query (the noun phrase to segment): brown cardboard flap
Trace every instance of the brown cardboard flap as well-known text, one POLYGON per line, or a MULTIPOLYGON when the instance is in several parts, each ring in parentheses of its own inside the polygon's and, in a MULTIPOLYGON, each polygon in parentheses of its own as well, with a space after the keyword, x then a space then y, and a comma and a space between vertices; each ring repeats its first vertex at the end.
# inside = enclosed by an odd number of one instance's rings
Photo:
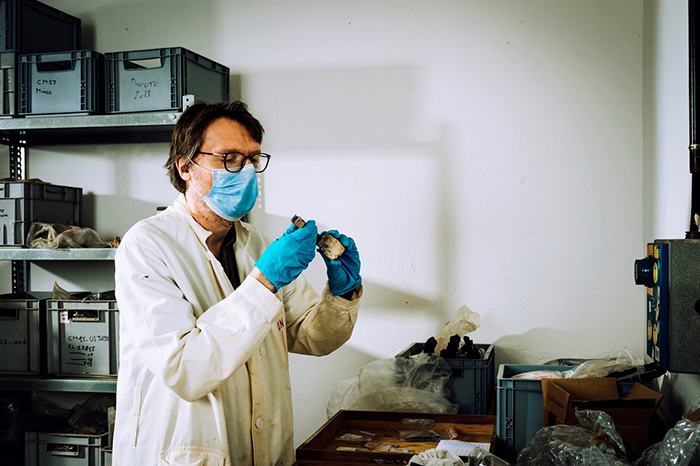
POLYGON ((543 391, 543 401, 544 405, 543 414, 543 426, 555 424, 559 421, 563 423, 566 417, 570 400, 570 393, 554 382, 554 379, 543 379, 541 383, 543 391), (555 420, 548 420, 550 412, 555 418, 555 420))
POLYGON ((613 378, 586 378, 582 379, 553 379, 552 382, 557 384, 569 393, 571 400, 599 400, 618 399, 617 381, 613 378))
POLYGON ((635 383, 628 395, 626 399, 642 399, 642 398, 655 400, 655 407, 658 407, 663 397, 662 394, 639 383, 635 383))

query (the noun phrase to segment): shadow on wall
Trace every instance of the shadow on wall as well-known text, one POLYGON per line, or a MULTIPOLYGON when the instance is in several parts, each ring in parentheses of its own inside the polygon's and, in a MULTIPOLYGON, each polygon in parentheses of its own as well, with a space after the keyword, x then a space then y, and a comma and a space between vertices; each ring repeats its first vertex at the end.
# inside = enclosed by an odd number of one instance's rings
POLYGON ((580 340, 581 336, 579 332, 568 330, 541 328, 535 328, 522 334, 501 336, 494 343, 497 347, 495 362, 497 367, 501 364, 532 364, 534 360, 538 366, 552 360, 562 358, 581 358, 590 357, 589 348, 581 348, 581 354, 561 354, 560 349, 570 347, 572 341, 580 340))
MULTIPOLYGON (((396 304, 411 302, 410 308, 447 309, 444 303, 453 301, 449 278, 457 275, 452 248, 456 228, 451 204, 457 177, 452 165, 457 155, 450 153, 453 136, 448 125, 429 121, 422 106, 425 99, 419 68, 409 65, 325 69, 279 70, 250 73, 241 77, 241 97, 266 127, 265 146, 280 157, 302 153, 308 169, 288 174, 288 191, 300 192, 300 184, 314 184, 323 195, 314 200, 303 199, 299 202, 316 202, 321 212, 334 224, 332 205, 337 207, 337 217, 348 215, 355 222, 349 234, 360 231, 378 238, 392 231, 402 231, 402 244, 411 243, 407 240, 419 230, 433 230, 424 236, 439 239, 435 254, 425 266, 436 271, 434 299, 427 299, 409 292, 385 288, 380 291, 390 297, 371 297, 367 291, 363 300, 378 299, 396 304), (408 205, 414 198, 435 200, 414 211, 408 205), (390 189, 383 182, 391 178, 390 189), (404 177, 396 174, 403 169, 404 177), (406 212, 404 218, 396 212, 406 212)), ((275 214, 266 203, 279 205, 281 186, 266 186, 263 178, 258 208, 251 215, 251 221, 267 233, 282 232, 289 224, 289 219, 275 214)), ((444 324, 443 317, 435 325, 444 324)))

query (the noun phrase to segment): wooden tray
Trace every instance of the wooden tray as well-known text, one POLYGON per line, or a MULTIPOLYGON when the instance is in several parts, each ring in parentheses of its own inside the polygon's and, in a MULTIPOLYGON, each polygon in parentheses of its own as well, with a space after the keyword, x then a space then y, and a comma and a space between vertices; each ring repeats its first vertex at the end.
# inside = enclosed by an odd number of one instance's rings
POLYGON ((458 435, 455 440, 490 444, 489 451, 493 453, 496 445, 495 416, 485 415, 409 413, 355 411, 346 411, 342 410, 337 413, 309 438, 297 448, 296 455, 301 465, 306 464, 301 460, 323 461, 327 464, 340 463, 368 463, 375 459, 408 461, 413 455, 436 447, 439 442, 412 442, 400 440, 398 432, 404 430, 443 431, 453 426, 458 435), (376 434, 373 442, 379 444, 395 444, 398 448, 414 450, 414 453, 404 453, 373 451, 365 452, 359 451, 338 451, 337 447, 364 447, 363 443, 335 440, 340 436, 351 430, 362 430, 376 434), (431 419, 437 421, 434 427, 422 427, 401 424, 403 418, 418 419, 431 419))

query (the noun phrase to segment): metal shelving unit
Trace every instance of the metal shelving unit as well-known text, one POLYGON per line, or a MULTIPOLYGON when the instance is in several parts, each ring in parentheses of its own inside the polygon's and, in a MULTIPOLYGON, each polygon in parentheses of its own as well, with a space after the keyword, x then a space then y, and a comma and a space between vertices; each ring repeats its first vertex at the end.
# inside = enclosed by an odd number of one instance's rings
MULTIPOLYGON (((181 113, 167 112, 95 115, 76 115, 41 117, 0 118, 0 143, 9 146, 10 177, 19 179, 26 178, 26 163, 27 148, 33 146, 70 144, 74 145, 93 144, 167 142, 181 113)), ((52 250, 13 248, 0 248, 0 260, 12 261, 12 292, 28 291, 29 282, 29 263, 36 261, 80 261, 113 260, 117 249, 74 249, 52 250)), ((45 376, 20 376, 0 374, 0 390, 91 392, 116 393, 116 378, 69 378, 45 376)), ((195 98, 186 95, 183 99, 183 108, 187 107, 195 98)))
POLYGON ((44 376, 28 377, 30 376, 21 376, 5 375, 0 377, 0 390, 44 391, 80 392, 99 393, 115 393, 117 380, 116 377, 95 378, 64 378, 44 376))

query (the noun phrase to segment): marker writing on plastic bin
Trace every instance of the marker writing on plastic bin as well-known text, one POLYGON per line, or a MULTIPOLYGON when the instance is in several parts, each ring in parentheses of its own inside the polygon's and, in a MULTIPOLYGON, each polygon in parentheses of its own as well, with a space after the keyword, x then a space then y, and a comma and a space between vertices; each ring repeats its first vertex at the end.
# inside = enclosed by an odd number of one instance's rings
POLYGON ((36 85, 48 85, 52 86, 56 84, 57 82, 58 81, 54 79, 48 80, 50 79, 39 79, 36 81, 36 85))
POLYGON ((140 82, 136 80, 136 79, 132 77, 131 80, 131 84, 135 87, 141 88, 156 87, 160 84, 158 83, 160 82, 156 81, 140 82))
POLYGON ((0 340, 0 345, 26 345, 27 343, 26 339, 22 340, 13 340, 3 339, 5 340, 0 340))
POLYGON ((9 217, 9 215, 5 213, 5 209, 0 209, 0 218, 5 218, 9 217))

